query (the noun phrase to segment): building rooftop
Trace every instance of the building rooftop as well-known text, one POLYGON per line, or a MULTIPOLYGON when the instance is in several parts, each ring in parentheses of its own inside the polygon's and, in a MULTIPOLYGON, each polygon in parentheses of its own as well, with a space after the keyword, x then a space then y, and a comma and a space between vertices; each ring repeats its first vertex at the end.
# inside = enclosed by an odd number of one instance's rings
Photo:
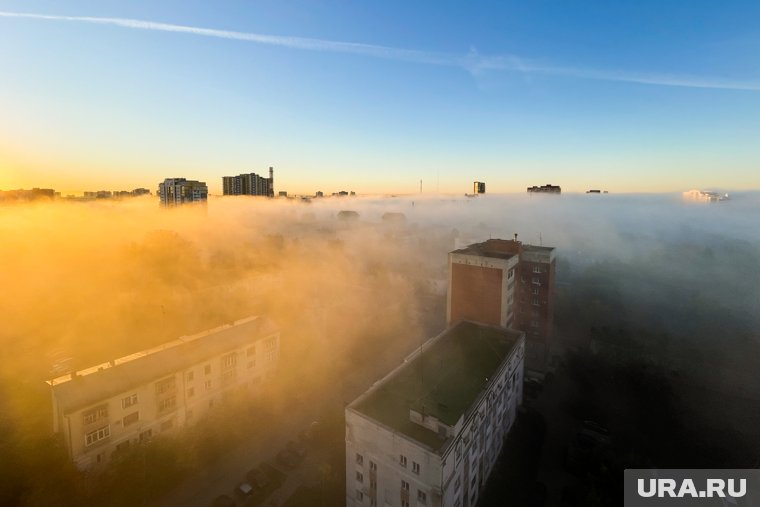
POLYGON ((490 239, 484 242, 472 244, 464 248, 453 251, 452 253, 507 259, 519 254, 521 243, 512 240, 490 239))
POLYGON ((452 252, 462 254, 505 259, 508 259, 518 254, 521 250, 525 252, 551 252, 555 248, 549 247, 531 245, 512 240, 496 239, 490 239, 480 243, 472 244, 464 248, 456 250, 452 252))
POLYGON ((47 382, 52 387, 55 397, 64 413, 73 412, 131 389, 169 375, 224 352, 239 347, 256 339, 263 338, 277 332, 279 328, 267 317, 251 317, 190 336, 183 337, 154 348, 142 351, 96 366, 59 377, 47 382))
POLYGON ((455 426, 461 417, 467 413, 503 361, 508 357, 514 346, 522 335, 520 331, 463 321, 424 345, 421 351, 408 358, 405 363, 351 404, 350 408, 440 453, 444 451, 449 438, 410 420, 410 410, 434 417, 448 426, 455 426))

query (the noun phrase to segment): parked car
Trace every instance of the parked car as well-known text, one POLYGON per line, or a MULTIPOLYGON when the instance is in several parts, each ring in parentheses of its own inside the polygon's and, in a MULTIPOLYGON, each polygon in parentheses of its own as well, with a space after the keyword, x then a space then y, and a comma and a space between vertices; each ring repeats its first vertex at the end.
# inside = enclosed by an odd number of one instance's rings
POLYGON ((256 489, 263 489, 267 487, 271 482, 269 475, 260 468, 256 467, 247 472, 246 478, 251 485, 256 489))
POLYGON ((248 482, 243 482, 238 485, 235 489, 235 493, 239 498, 244 499, 250 496, 253 492, 253 488, 248 482))

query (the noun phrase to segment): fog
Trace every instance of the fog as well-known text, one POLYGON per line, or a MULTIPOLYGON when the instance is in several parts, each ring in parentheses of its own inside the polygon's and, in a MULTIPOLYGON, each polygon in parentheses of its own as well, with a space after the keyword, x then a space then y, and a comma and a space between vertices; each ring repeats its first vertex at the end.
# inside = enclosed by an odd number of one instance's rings
MULTIPOLYGON (((0 206, 0 262, 4 289, 0 293, 0 351, 3 361, 0 388, 0 448, 21 460, 18 449, 50 432, 49 396, 44 381, 70 369, 83 368, 250 315, 269 315, 281 328, 280 380, 265 394, 265 403, 286 404, 298 400, 305 381, 312 388, 309 403, 343 405, 382 375, 422 341, 445 328, 445 291, 447 251, 488 238, 512 238, 558 248, 557 338, 567 348, 583 342, 591 327, 631 328, 667 337, 667 344, 648 338, 672 368, 700 382, 758 398, 760 385, 753 370, 760 326, 760 194, 744 192, 721 204, 684 203, 675 195, 486 195, 476 198, 423 195, 396 197, 347 197, 310 200, 212 197, 206 206, 165 210, 151 197, 83 202, 52 201, 0 206), (382 220, 387 212, 405 214, 405 223, 382 220), (360 213, 355 221, 338 218, 345 209, 360 213), (703 375, 709 364, 715 379, 703 375)), ((32 460, 15 470, 24 477, 0 491, 18 503, 41 504, 32 460)))

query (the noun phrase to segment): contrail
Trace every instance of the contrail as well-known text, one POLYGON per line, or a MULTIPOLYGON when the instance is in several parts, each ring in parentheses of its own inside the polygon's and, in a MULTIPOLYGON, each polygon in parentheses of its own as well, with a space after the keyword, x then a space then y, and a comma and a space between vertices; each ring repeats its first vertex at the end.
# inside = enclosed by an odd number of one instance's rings
POLYGON ((202 36, 244 41, 302 50, 351 54, 408 62, 461 68, 475 75, 489 71, 505 71, 562 76, 585 79, 677 87, 760 91, 760 82, 739 81, 706 77, 651 74, 578 67, 544 65, 513 56, 483 56, 473 50, 463 55, 400 48, 378 45, 289 36, 282 36, 214 29, 123 18, 47 15, 41 14, 8 12, 0 11, 0 17, 73 22, 118 26, 126 28, 166 32, 185 33, 202 36))

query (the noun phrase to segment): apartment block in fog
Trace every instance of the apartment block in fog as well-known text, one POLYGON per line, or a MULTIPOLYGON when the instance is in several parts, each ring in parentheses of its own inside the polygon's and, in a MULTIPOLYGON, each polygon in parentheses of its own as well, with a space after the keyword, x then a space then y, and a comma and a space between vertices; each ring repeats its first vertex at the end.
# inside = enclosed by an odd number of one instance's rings
POLYGON ((486 324, 515 328, 526 332, 527 348, 526 369, 540 374, 545 371, 553 325, 555 262, 554 248, 524 244, 516 240, 491 239, 449 253, 449 287, 447 299, 447 323, 451 325, 461 320, 469 320, 486 324))
POLYGON ((205 413, 234 394, 254 394, 264 380, 274 373, 279 353, 279 330, 272 321, 264 317, 251 317, 204 332, 186 337, 103 364, 47 381, 51 388, 53 404, 53 429, 63 436, 69 455, 81 470, 109 461, 113 454, 156 436, 193 424, 205 413))
POLYGON ((525 338, 522 332, 480 323, 462 321, 427 342, 394 370, 346 408, 346 506, 351 507, 365 506, 372 507, 468 507, 475 506, 502 448, 505 437, 515 420, 522 397, 525 338))
POLYGON ((223 176, 223 195, 248 195, 274 197, 274 186, 273 167, 269 167, 269 178, 265 178, 254 173, 244 174, 236 176, 223 176))
POLYGON ((183 178, 168 178, 159 184, 158 193, 161 206, 169 207, 192 203, 206 203, 208 196, 208 188, 205 182, 190 180, 183 178))

